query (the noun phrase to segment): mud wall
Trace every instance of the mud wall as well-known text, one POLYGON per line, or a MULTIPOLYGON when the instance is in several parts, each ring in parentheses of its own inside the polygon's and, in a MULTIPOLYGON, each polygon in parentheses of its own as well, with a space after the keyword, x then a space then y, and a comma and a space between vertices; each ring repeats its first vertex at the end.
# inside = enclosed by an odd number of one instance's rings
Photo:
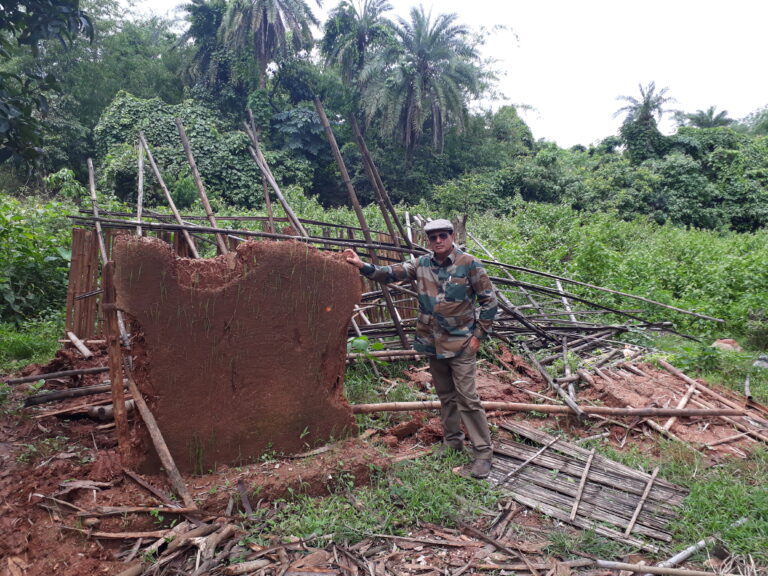
MULTIPOLYGON (((135 379, 148 401, 176 463, 182 472, 206 472, 221 464, 235 465, 252 461, 268 451, 291 453, 304 451, 328 440, 345 436, 354 430, 354 418, 343 394, 347 326, 354 306, 360 299, 360 283, 357 271, 337 256, 297 242, 245 242, 229 255, 197 260, 177 258, 168 244, 155 239, 124 236, 117 238, 113 252, 118 307, 130 315, 138 336, 133 347, 135 379)), ((160 467, 146 437, 137 429, 136 455, 144 469, 160 467)))

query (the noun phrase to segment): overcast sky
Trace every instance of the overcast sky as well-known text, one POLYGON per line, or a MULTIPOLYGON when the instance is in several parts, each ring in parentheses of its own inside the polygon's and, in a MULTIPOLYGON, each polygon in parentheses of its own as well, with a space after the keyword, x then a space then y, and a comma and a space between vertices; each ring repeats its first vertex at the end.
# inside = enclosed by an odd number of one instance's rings
MULTIPOLYGON (((675 99, 668 108, 692 112, 715 105, 718 111, 727 110, 730 117, 739 119, 768 104, 768 76, 765 72, 766 41, 765 24, 768 20, 768 3, 764 0, 631 0, 436 0, 389 0, 395 9, 388 15, 408 17, 409 9, 421 3, 435 14, 456 12, 459 21, 475 29, 502 24, 510 29, 493 34, 484 48, 484 56, 496 59, 500 74, 499 89, 509 103, 534 107, 523 115, 536 138, 554 141, 561 146, 587 145, 617 132, 621 119, 612 116, 624 104, 616 98, 623 95, 639 97, 638 85, 655 81, 657 88, 669 88, 667 95, 675 99)), ((141 9, 165 14, 182 2, 175 0, 140 0, 141 9)), ((309 0, 320 20, 338 2, 325 0, 323 10, 309 0)), ((672 125, 662 124, 662 130, 669 133, 672 125)), ((505 103, 496 100, 494 108, 505 103)))

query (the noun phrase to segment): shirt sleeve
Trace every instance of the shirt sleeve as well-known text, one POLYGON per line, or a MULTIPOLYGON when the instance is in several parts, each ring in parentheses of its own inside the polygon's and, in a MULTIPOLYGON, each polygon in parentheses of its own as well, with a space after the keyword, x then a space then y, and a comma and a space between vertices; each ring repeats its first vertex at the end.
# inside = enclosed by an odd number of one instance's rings
POLYGON ((493 322, 496 316, 498 304, 493 285, 484 268, 479 262, 475 261, 472 266, 470 273, 470 281, 479 305, 479 310, 478 320, 472 335, 481 340, 487 339, 492 332, 492 328, 493 322))
POLYGON ((364 276, 372 280, 384 283, 390 283, 407 279, 415 279, 417 263, 414 259, 400 264, 388 266, 378 266, 367 263, 360 269, 360 273, 364 276))

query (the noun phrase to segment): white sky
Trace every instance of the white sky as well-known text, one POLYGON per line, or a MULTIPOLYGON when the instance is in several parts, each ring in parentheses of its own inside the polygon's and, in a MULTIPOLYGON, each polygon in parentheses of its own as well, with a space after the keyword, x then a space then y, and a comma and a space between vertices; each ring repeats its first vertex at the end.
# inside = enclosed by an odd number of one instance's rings
MULTIPOLYGON (((395 9, 387 15, 407 18, 410 8, 421 3, 434 14, 457 13, 458 21, 475 29, 502 24, 511 29, 493 34, 482 53, 498 61, 499 89, 509 103, 529 105, 536 109, 522 114, 536 138, 554 141, 561 146, 587 145, 617 132, 621 119, 612 116, 624 104, 617 96, 639 97, 638 85, 655 81, 657 89, 668 87, 667 96, 676 99, 667 107, 692 112, 715 105, 718 112, 726 109, 730 117, 739 119, 768 104, 768 76, 765 72, 766 38, 764 29, 768 18, 768 1, 753 0, 506 0, 389 0, 395 9)), ((178 0, 139 0, 139 5, 162 15, 183 2, 178 0)), ((307 0, 321 21, 337 1, 325 0, 323 9, 318 11, 315 1, 307 0)), ((662 122, 662 130, 669 133, 672 126, 662 122)), ((494 108, 505 103, 496 100, 494 108)))

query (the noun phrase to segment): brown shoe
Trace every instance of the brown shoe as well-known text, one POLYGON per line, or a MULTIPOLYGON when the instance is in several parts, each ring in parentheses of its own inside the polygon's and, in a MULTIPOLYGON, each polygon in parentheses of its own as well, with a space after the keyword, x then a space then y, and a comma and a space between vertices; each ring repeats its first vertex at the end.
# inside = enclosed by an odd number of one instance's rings
POLYGON ((454 444, 441 443, 440 445, 433 449, 432 454, 433 454, 440 458, 445 458, 453 456, 460 454, 464 452, 464 446, 461 444, 454 445, 454 444))
POLYGON ((471 475, 473 478, 482 479, 487 478, 490 474, 492 466, 492 459, 476 459, 473 464, 471 470, 471 475))

